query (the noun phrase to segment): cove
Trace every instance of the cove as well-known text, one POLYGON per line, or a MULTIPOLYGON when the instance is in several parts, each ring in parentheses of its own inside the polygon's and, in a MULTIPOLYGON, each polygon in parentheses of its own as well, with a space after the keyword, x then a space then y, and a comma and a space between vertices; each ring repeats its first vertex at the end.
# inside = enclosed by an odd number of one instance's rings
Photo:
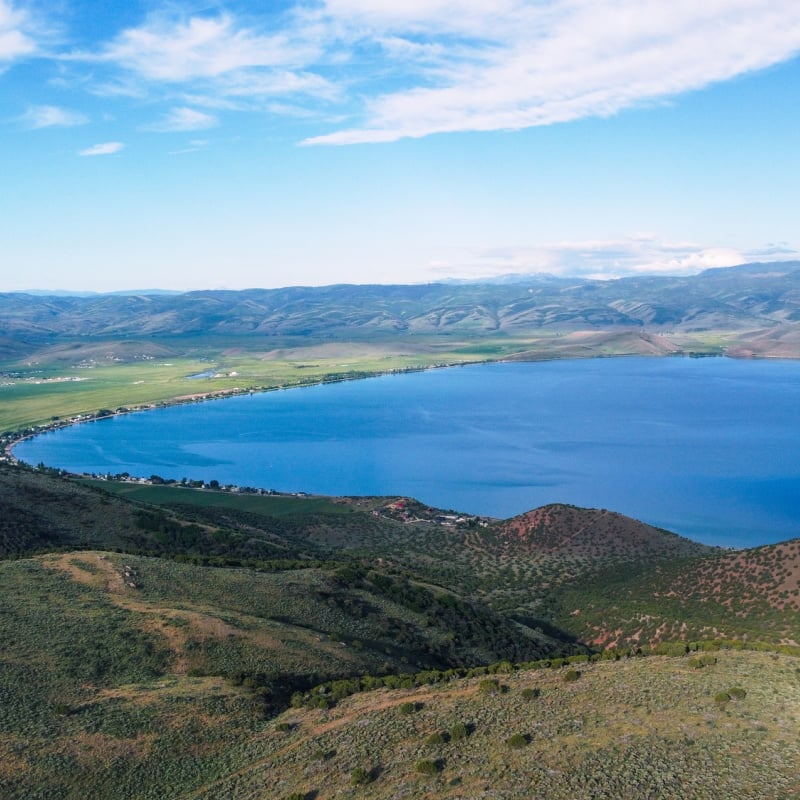
POLYGON ((256 394, 119 416, 49 432, 16 445, 15 456, 30 464, 42 463, 76 472, 201 479, 277 490, 339 495, 409 495, 436 507, 504 518, 552 502, 611 509, 710 544, 744 548, 800 536, 800 362, 677 358, 619 358, 570 361, 482 364, 256 394))

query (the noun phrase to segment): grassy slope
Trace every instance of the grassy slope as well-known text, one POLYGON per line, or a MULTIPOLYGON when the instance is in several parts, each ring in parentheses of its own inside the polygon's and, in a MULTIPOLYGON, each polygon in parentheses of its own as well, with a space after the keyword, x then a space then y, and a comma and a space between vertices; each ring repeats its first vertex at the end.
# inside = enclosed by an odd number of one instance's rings
POLYGON ((684 659, 651 658, 583 666, 581 680, 567 686, 558 670, 501 676, 509 692, 487 698, 469 681, 399 693, 382 690, 353 697, 330 711, 291 710, 272 720, 292 691, 334 677, 545 656, 559 644, 507 621, 508 615, 536 625, 524 612, 525 584, 534 609, 550 613, 541 627, 558 635, 553 623, 589 639, 586 626, 599 614, 617 638, 658 639, 659 615, 676 614, 686 625, 669 636, 747 635, 773 642, 799 639, 797 600, 798 542, 736 553, 719 553, 609 512, 554 505, 500 524, 444 526, 436 511, 408 500, 264 497, 123 484, 116 489, 166 506, 141 506, 81 482, 0 466, 0 512, 6 544, 19 551, 112 543, 126 550, 207 556, 222 542, 222 552, 306 558, 309 567, 277 571, 200 567, 171 560, 88 549, 0 563, 4 601, 0 621, 0 682, 3 704, 0 756, 0 796, 12 798, 225 797, 259 796, 370 797, 520 797, 519 790, 551 797, 739 797, 789 796, 797 759, 798 662, 759 653, 722 653, 718 665, 697 671, 684 659), (463 742, 428 743, 429 735, 461 721, 475 729, 463 742), (718 705, 713 695, 738 685, 748 697, 718 705), (358 767, 375 777, 368 786, 354 791, 349 780, 358 767), (415 770, 421 759, 439 764, 442 772, 426 776, 415 770), (141 513, 166 523, 163 531, 140 527, 141 513), (504 616, 461 601, 458 596, 484 599, 504 616), (515 732, 531 738, 519 751, 505 743, 515 732), (405 701, 422 705, 408 718, 398 710, 405 701), (520 691, 534 685, 542 697, 525 701, 520 691), (580 615, 564 612, 582 602, 580 615))
POLYGON ((214 678, 174 676, 100 689, 59 716, 40 700, 47 689, 34 682, 34 691, 11 693, 0 749, 0 793, 10 800, 35 796, 45 798, 173 798, 312 797, 316 800, 362 797, 488 798, 506 800, 535 796, 559 799, 641 797, 698 800, 720 797, 775 798, 796 796, 799 750, 796 732, 800 719, 800 669, 796 658, 752 652, 718 652, 716 664, 694 669, 689 659, 656 657, 581 665, 579 680, 566 682, 564 669, 497 675, 503 692, 486 695, 477 678, 406 690, 378 690, 349 697, 330 710, 291 709, 271 721, 262 718, 245 689, 214 678), (359 770, 370 777, 368 786, 352 787, 353 777, 359 770), (469 734, 461 739, 447 735, 460 722, 469 734), (434 763, 434 775, 418 771, 422 761, 434 763), (514 734, 524 737, 518 749, 507 744, 514 734), (538 696, 528 697, 524 689, 537 689, 538 696))
MULTIPOLYGON (((3 608, 0 617, 0 680, 3 704, 0 744, 0 797, 136 797, 179 796, 219 774, 229 774, 233 746, 265 728, 266 718, 287 703, 289 694, 331 677, 410 671, 449 663, 485 661, 505 657, 477 639, 453 646, 451 628, 386 596, 350 588, 329 571, 308 569, 262 573, 240 569, 212 569, 139 556, 85 551, 0 562, 3 608)), ((503 620, 488 618, 493 643, 502 642, 503 620)), ((536 645, 523 652, 528 657, 546 654, 552 646, 536 645)))
POLYGON ((353 697, 331 712, 288 711, 271 732, 247 747, 247 765, 229 778, 218 781, 195 797, 257 796, 266 791, 279 798, 299 790, 321 800, 357 796, 349 785, 354 769, 370 771, 375 779, 358 793, 365 797, 486 798, 509 800, 526 797, 577 798, 712 798, 723 796, 742 798, 791 797, 798 789, 796 769, 800 755, 796 734, 800 693, 796 659, 748 653, 719 653, 718 664, 696 671, 683 659, 645 659, 585 666, 578 682, 566 683, 560 671, 523 673, 502 678, 508 692, 489 696, 481 693, 478 680, 462 681, 446 687, 405 692, 384 691, 353 697), (473 729, 468 739, 430 744, 430 734, 450 730, 459 721, 473 729), (736 686, 745 689, 746 698, 717 704, 713 697, 736 686), (438 762, 441 771, 434 775, 420 774, 416 766, 422 760, 438 762), (505 742, 518 733, 530 742, 516 750, 505 742), (420 710, 406 717, 400 713, 401 703, 416 702, 420 710), (524 699, 521 691, 534 686, 542 692, 537 699, 524 699))

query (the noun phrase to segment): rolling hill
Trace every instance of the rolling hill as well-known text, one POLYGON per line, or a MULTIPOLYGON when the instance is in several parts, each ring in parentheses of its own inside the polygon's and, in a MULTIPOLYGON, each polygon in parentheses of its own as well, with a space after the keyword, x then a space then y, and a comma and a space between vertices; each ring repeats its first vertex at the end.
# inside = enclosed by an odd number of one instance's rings
POLYGON ((327 338, 464 334, 480 336, 528 334, 541 328, 566 331, 626 328, 689 333, 708 330, 784 332, 800 321, 800 261, 709 270, 692 277, 641 277, 608 281, 574 280, 536 277, 509 284, 456 284, 335 286, 236 291, 199 291, 176 295, 145 295, 55 296, 0 294, 0 321, 6 337, 5 349, 17 349, 20 354, 64 340, 90 337, 102 340, 172 339, 189 336, 276 338, 327 338))
POLYGON ((708 798, 723 789, 741 797, 765 797, 764 786, 790 788, 796 762, 796 668, 790 655, 800 640, 800 540, 735 553, 706 547, 605 510, 550 506, 504 521, 441 512, 406 498, 330 498, 238 494, 174 486, 75 480, 52 471, 0 465, 0 582, 5 596, 0 621, 0 677, 3 689, 0 794, 10 798, 350 797, 354 791, 368 797, 518 797, 519 781, 551 797, 619 797, 623 786, 634 796, 708 798), (706 760, 700 775, 690 769, 700 751, 706 760))

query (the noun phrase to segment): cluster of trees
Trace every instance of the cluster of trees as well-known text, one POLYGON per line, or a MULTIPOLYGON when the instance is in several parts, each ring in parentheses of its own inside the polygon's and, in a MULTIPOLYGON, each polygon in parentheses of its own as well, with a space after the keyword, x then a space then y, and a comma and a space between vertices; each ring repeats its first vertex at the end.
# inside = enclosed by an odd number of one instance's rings
MULTIPOLYGON (((333 584, 348 589, 358 588, 387 599, 424 617, 424 626, 448 631, 447 640, 428 646, 430 654, 436 661, 451 666, 466 666, 476 661, 476 653, 491 654, 490 657, 512 661, 535 660, 543 655, 543 649, 537 642, 522 635, 513 623, 477 602, 469 602, 453 594, 442 591, 437 592, 413 582, 403 575, 394 575, 364 568, 357 565, 349 565, 333 574, 333 584)), ((415 635, 412 628, 408 634, 414 639, 415 635)))

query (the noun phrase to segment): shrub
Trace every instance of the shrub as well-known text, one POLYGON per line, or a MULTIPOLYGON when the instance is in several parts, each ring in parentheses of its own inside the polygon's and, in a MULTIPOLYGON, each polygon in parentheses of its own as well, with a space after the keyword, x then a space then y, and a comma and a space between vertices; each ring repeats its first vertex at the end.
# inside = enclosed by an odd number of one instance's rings
POLYGON ((436 760, 424 759, 417 762, 415 769, 418 773, 426 775, 435 775, 442 771, 443 767, 443 762, 439 759, 436 760))
POLYGON ((655 649, 655 654, 664 655, 671 657, 677 657, 682 656, 689 652, 689 646, 683 642, 661 642, 655 649))
POLYGON ((415 713, 417 710, 417 704, 413 702, 403 702, 399 707, 399 713, 402 715, 409 715, 415 713))
POLYGON ((728 690, 728 694, 733 698, 740 700, 744 699, 747 693, 745 689, 738 687, 733 687, 728 690))
POLYGON ((448 741, 449 735, 445 732, 441 732, 437 731, 429 735, 426 740, 426 745, 432 746, 444 744, 448 741))
POLYGON ((726 692, 722 691, 718 692, 714 695, 714 701, 719 705, 723 705, 731 700, 731 696, 726 692))
POLYGON ((450 738, 454 741, 466 739, 469 735, 469 729, 467 725, 462 722, 456 722, 450 729, 450 738))
POLYGON ((529 743, 529 737, 526 735, 517 733, 513 735, 506 740, 506 744, 510 747, 517 749, 526 747, 529 743))
POLYGON ((573 669, 568 669, 564 674, 562 679, 566 682, 574 682, 578 680, 581 676, 581 672, 577 670, 573 669))
POLYGON ((534 699, 538 698, 541 694, 541 690, 537 688, 529 687, 525 687, 521 692, 521 696, 525 699, 534 699))
POLYGON ((479 692, 482 694, 496 694, 502 691, 501 685, 497 679, 483 678, 479 684, 479 692))
POLYGON ((320 694, 313 694, 305 702, 308 708, 325 710, 333 708, 336 704, 336 700, 332 697, 320 694))
POLYGON ((610 660, 619 661, 621 656, 619 652, 615 649, 606 649, 601 654, 601 660, 610 660))
POLYGON ((707 653, 699 656, 689 658, 687 662, 688 666, 695 669, 700 669, 707 666, 714 666, 717 662, 717 657, 707 653))
POLYGON ((373 773, 361 767, 357 767, 351 772, 350 781, 351 786, 360 786, 368 784, 373 780, 373 773))

